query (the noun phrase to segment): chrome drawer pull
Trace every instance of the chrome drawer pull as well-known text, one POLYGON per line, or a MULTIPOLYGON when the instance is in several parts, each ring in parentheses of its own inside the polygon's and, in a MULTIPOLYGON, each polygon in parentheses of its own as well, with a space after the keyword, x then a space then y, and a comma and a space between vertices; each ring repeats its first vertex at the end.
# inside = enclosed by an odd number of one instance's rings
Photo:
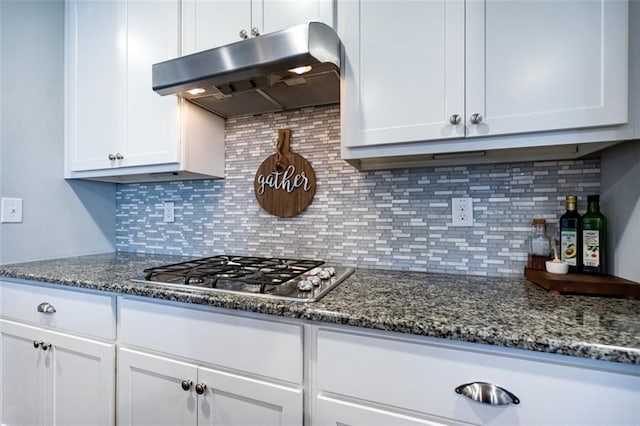
POLYGON ((47 302, 42 302, 44 303, 40 303, 37 307, 37 311, 41 313, 49 314, 57 312, 56 311, 56 309, 51 304, 47 302))
POLYGON ((455 388, 455 392, 478 402, 491 405, 498 405, 519 404, 520 402, 519 398, 512 393, 503 388, 496 385, 484 382, 474 382, 462 385, 455 388))

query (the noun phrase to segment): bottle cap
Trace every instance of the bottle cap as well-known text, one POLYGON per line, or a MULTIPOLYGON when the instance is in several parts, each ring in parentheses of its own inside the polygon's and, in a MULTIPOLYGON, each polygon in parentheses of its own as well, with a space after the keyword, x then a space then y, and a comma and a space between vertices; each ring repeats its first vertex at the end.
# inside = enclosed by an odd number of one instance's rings
POLYGON ((587 201, 590 203, 591 202, 599 202, 599 195, 590 195, 587 197, 587 201))
POLYGON ((546 225, 546 220, 543 218, 534 218, 533 221, 533 225, 546 225))
POLYGON ((576 203, 577 201, 577 196, 573 195, 567 195, 566 198, 566 202, 572 203, 576 203))

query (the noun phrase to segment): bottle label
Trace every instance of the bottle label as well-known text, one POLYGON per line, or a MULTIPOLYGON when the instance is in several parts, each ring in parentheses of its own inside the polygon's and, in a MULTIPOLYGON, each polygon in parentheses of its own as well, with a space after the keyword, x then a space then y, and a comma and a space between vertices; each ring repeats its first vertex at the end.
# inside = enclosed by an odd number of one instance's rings
POLYGON ((600 251, 599 230, 583 230, 583 266, 596 267, 596 268, 600 266, 600 251))
POLYGON ((575 230, 561 230, 561 259, 571 266, 577 266, 577 234, 575 230))

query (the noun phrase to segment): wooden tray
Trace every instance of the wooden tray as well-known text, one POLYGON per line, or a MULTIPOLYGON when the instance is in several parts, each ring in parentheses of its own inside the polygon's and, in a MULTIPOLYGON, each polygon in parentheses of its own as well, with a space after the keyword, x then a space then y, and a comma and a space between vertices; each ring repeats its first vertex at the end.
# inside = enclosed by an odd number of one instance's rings
POLYGON ((576 273, 571 273, 563 275, 547 273, 548 272, 525 268, 524 274, 526 279, 544 288, 554 294, 578 294, 598 296, 621 297, 629 299, 637 299, 640 294, 640 283, 635 282, 609 275, 602 276, 576 273))

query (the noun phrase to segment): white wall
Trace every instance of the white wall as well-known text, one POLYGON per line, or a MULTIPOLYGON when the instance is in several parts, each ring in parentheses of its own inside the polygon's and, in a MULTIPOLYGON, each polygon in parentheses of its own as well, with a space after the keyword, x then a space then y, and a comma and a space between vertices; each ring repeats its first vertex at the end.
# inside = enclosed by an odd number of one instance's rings
POLYGON ((611 274, 635 281, 640 282, 640 266, 638 244, 640 240, 640 141, 631 141, 613 147, 603 152, 601 159, 601 209, 608 219, 608 243, 610 255, 608 267, 611 274))
POLYGON ((23 224, 0 224, 0 263, 8 263, 111 251, 115 250, 115 185, 80 181, 67 181, 63 180, 64 101, 64 0, 23 1, 19 0, 0 0, 0 196, 24 198, 23 224))

